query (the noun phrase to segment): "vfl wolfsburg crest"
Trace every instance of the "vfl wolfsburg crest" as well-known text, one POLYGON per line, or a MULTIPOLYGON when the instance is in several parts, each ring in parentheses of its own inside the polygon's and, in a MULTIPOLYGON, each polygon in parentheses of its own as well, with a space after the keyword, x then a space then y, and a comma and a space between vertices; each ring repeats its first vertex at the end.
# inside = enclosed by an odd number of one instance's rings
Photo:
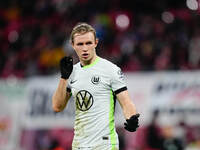
POLYGON ((93 76, 91 80, 94 85, 95 83, 95 85, 99 83, 100 81, 100 77, 96 75, 97 76, 93 76))
POLYGON ((86 111, 90 109, 93 104, 93 97, 89 92, 85 90, 82 90, 78 92, 76 96, 76 106, 79 110, 83 111, 86 111))

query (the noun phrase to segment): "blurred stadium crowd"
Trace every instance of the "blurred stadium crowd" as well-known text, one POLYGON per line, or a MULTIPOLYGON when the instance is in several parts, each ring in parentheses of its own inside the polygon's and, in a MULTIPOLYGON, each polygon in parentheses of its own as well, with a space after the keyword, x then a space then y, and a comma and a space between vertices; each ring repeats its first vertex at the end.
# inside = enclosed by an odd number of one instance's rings
POLYGON ((59 59, 65 55, 73 55, 76 61, 76 56, 70 46, 68 39, 72 27, 78 22, 87 22, 95 27, 100 42, 96 52, 101 56, 108 59, 117 64, 125 71, 149 71, 172 70, 195 70, 200 68, 200 21, 198 11, 188 9, 186 5, 186 1, 175 1, 171 0, 161 1, 157 0, 153 2, 142 0, 129 1, 115 0, 108 1, 104 0, 99 1, 87 0, 8 0, 0 2, 0 77, 5 78, 13 75, 19 78, 29 77, 35 75, 46 75, 58 72, 59 59))

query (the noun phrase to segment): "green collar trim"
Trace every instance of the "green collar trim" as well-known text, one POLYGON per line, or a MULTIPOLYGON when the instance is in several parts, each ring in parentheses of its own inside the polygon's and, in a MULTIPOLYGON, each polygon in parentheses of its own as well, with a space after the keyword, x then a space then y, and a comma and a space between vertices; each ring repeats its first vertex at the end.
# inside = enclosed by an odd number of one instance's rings
POLYGON ((97 57, 94 62, 88 65, 82 67, 85 68, 83 69, 89 68, 95 65, 95 63, 96 65, 99 60, 100 60, 98 56, 97 57))

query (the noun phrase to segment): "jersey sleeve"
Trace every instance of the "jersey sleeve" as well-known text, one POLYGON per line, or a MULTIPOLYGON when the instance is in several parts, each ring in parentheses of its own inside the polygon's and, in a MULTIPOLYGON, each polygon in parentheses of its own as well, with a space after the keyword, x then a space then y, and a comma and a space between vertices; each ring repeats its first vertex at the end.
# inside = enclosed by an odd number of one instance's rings
POLYGON ((71 81, 73 80, 74 76, 74 70, 75 70, 73 66, 73 70, 71 74, 68 79, 68 84, 66 88, 66 92, 70 93, 71 96, 71 81))
POLYGON ((69 95, 71 96, 72 95, 70 82, 72 81, 69 79, 68 80, 68 84, 66 88, 66 92, 71 94, 69 95))
POLYGON ((72 76, 71 74, 68 79, 68 84, 66 88, 66 92, 69 92, 70 94, 71 90, 71 82, 72 78, 71 80, 72 76))
POLYGON ((114 66, 111 73, 111 87, 115 94, 117 94, 123 91, 127 90, 127 87, 125 82, 124 75, 120 68, 118 66, 114 66))

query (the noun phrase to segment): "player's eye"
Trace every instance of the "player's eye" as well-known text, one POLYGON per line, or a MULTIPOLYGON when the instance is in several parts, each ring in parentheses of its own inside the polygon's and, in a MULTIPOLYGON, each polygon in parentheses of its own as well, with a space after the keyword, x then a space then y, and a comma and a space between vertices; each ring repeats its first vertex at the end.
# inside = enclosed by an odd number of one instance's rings
POLYGON ((93 43, 90 41, 85 43, 87 44, 85 45, 91 45, 93 43))
POLYGON ((79 46, 83 45, 83 43, 77 43, 78 47, 79 46))

